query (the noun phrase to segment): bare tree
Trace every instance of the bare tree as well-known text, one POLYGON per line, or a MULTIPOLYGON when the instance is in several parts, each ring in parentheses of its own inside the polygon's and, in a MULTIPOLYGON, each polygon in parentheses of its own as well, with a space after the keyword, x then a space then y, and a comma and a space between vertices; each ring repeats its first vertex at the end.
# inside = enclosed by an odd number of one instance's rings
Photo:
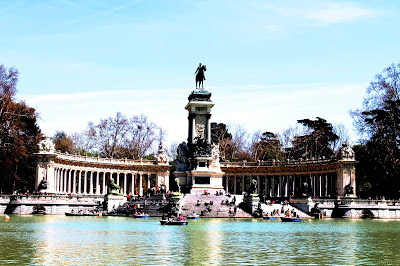
POLYGON ((159 128, 155 123, 148 121, 147 116, 141 114, 140 116, 136 116, 132 117, 129 121, 129 125, 128 130, 124 139, 124 147, 128 150, 130 155, 135 159, 139 159, 144 157, 147 153, 154 149, 155 144, 159 138, 159 135, 157 135, 159 128))
POLYGON ((282 149, 282 150, 285 154, 287 159, 292 159, 294 158, 293 149, 293 142, 296 138, 297 136, 310 134, 311 130, 309 128, 301 126, 298 124, 295 125, 290 127, 282 131, 282 133, 277 134, 277 136, 280 142, 282 149))
POLYGON ((331 143, 331 149, 335 152, 337 152, 343 143, 348 143, 350 142, 350 138, 348 129, 341 123, 339 123, 333 125, 333 133, 335 133, 339 138, 331 143))
POLYGON ((228 125, 228 131, 229 129, 232 133, 232 140, 230 141, 229 148, 229 154, 227 154, 228 159, 233 161, 235 160, 239 160, 251 158, 248 147, 248 142, 249 135, 242 125, 239 125, 235 124, 233 125, 228 125))
POLYGON ((177 149, 179 144, 177 142, 173 142, 170 146, 169 151, 168 149, 168 154, 170 158, 171 161, 175 160, 177 157, 177 149))
POLYGON ((251 142, 249 146, 250 152, 251 156, 252 154, 252 159, 256 161, 259 160, 263 150, 263 146, 261 141, 260 143, 261 136, 262 134, 260 130, 257 130, 257 131, 253 133, 251 142))

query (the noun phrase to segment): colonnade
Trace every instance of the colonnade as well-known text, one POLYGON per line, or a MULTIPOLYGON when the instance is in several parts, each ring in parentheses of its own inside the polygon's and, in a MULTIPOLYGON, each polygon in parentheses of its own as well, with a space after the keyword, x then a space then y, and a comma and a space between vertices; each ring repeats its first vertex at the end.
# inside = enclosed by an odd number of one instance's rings
POLYGON ((71 168, 66 168, 62 166, 56 167, 54 169, 54 187, 53 191, 56 193, 67 193, 93 195, 103 195, 107 193, 107 180, 113 178, 115 183, 121 187, 121 193, 125 195, 131 194, 134 195, 143 195, 143 190, 160 185, 159 174, 156 172, 124 171, 106 170, 102 169, 82 168, 77 169, 71 168))
POLYGON ((295 197, 304 193, 313 197, 325 198, 329 198, 336 195, 337 172, 327 172, 329 173, 313 174, 278 175, 225 175, 223 185, 226 191, 232 194, 241 194, 246 191, 247 191, 250 186, 253 179, 257 180, 257 186, 256 190, 258 194, 262 194, 269 198, 282 197, 295 197))

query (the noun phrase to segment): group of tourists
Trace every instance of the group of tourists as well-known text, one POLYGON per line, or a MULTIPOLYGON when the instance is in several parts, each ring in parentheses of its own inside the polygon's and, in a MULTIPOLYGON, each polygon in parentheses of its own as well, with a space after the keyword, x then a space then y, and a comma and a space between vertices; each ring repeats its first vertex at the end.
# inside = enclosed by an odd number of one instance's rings
POLYGON ((232 206, 236 204, 236 198, 235 195, 232 199, 232 201, 227 200, 229 199, 223 200, 221 201, 221 205, 232 206))
POLYGON ((163 214, 162 218, 161 219, 161 220, 176 221, 186 221, 186 219, 180 214, 179 213, 177 217, 171 216, 170 215, 167 217, 163 214))
POLYGON ((229 213, 231 214, 235 214, 236 216, 237 211, 237 207, 235 204, 234 206, 229 208, 229 213))

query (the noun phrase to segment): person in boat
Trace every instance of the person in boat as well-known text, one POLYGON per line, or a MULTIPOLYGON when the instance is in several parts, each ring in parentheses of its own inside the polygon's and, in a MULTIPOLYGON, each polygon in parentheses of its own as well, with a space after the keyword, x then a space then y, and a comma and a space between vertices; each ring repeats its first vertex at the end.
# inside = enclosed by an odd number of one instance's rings
POLYGON ((196 213, 194 211, 192 214, 192 217, 196 217, 196 213))

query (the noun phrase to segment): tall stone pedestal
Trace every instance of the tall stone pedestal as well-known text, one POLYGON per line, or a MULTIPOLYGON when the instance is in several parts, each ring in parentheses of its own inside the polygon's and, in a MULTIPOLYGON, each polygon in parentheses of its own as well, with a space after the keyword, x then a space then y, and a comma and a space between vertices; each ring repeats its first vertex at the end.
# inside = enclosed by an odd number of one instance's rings
POLYGON ((107 212, 111 212, 112 210, 117 208, 118 206, 123 205, 126 201, 127 203, 127 197, 123 196, 113 195, 105 195, 104 198, 104 203, 106 207, 107 212))
POLYGON ((355 159, 355 154, 354 152, 347 143, 344 143, 339 151, 339 164, 337 176, 337 196, 341 198, 357 198, 356 193, 356 184, 355 169, 355 165, 357 162, 355 159))
POLYGON ((205 190, 209 190, 210 193, 224 189, 222 182, 223 173, 220 168, 219 161, 219 147, 217 143, 212 144, 211 137, 211 125, 210 121, 211 115, 211 108, 215 105, 211 100, 211 93, 204 90, 200 90, 191 92, 188 98, 189 101, 185 108, 189 112, 188 119, 188 143, 182 143, 178 148, 178 167, 175 175, 179 180, 180 184, 186 192, 190 190, 190 194, 197 194, 204 193, 205 190))

